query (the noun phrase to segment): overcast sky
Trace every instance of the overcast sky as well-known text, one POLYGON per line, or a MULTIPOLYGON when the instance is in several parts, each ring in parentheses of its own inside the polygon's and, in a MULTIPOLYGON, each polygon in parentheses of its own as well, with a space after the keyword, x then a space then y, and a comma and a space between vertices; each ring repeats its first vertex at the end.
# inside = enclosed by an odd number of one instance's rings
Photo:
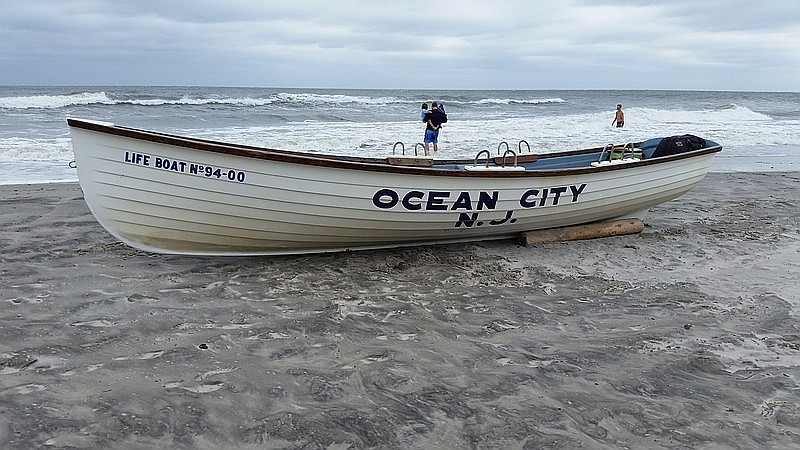
POLYGON ((463 1, 363 0, 0 0, 0 85, 178 85, 441 89, 682 89, 770 91, 800 91, 800 0, 740 1, 704 0, 547 0, 467 0, 463 1))

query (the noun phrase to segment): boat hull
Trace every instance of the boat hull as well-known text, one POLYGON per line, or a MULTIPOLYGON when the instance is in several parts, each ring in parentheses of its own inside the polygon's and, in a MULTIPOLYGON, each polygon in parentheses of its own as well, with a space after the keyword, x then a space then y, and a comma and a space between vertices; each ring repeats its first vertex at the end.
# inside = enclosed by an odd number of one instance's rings
POLYGON ((517 237, 520 232, 623 218, 641 218, 648 208, 680 196, 698 184, 707 172, 715 151, 666 159, 658 164, 633 163, 615 167, 530 171, 477 171, 422 168, 396 168, 359 160, 342 161, 276 152, 144 132, 69 119, 79 179, 88 206, 101 225, 122 242, 143 250, 162 253, 216 255, 266 255, 342 251, 517 237))

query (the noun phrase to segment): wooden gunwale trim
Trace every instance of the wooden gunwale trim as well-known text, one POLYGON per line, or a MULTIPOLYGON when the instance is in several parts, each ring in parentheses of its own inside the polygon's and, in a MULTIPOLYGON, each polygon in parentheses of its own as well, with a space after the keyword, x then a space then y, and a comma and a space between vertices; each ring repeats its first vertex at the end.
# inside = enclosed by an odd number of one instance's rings
MULTIPOLYGON (((333 155, 315 155, 299 152, 275 149, 185 137, 169 134, 72 118, 68 118, 67 123, 71 127, 167 145, 190 148, 207 152, 289 163, 342 169, 415 175, 459 177, 496 178, 518 178, 579 175, 583 174, 619 170, 627 168, 657 164, 667 161, 685 159, 697 156, 722 151, 722 146, 716 146, 664 157, 623 164, 594 167, 534 170, 501 172, 493 171, 475 171, 392 165, 387 164, 385 158, 368 158, 333 155)), ((600 152, 604 147, 533 155, 540 159, 569 155, 576 155, 600 152)), ((472 160, 437 160, 436 164, 470 164, 472 160)))

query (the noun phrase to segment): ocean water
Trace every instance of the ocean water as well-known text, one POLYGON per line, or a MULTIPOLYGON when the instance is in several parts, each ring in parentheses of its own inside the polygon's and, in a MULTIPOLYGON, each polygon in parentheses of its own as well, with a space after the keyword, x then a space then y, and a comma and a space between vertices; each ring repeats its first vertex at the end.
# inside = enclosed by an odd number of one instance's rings
POLYGON ((296 89, 197 87, 119 87, 101 86, 59 87, 13 87, 0 87, 0 184, 77 181, 66 119, 72 117, 106 121, 123 125, 217 140, 308 152, 380 157, 391 154, 394 143, 403 142, 407 152, 412 152, 415 144, 422 141, 423 126, 419 118, 421 102, 443 101, 449 120, 440 134, 440 157, 473 157, 484 148, 495 152, 502 141, 515 148, 520 140, 526 140, 535 152, 549 152, 624 143, 689 132, 721 143, 725 150, 715 158, 711 171, 800 171, 800 93, 766 93, 762 92, 549 90, 537 91, 470 90, 466 91, 296 89), (622 103, 626 119, 624 129, 611 127, 616 103, 622 103))

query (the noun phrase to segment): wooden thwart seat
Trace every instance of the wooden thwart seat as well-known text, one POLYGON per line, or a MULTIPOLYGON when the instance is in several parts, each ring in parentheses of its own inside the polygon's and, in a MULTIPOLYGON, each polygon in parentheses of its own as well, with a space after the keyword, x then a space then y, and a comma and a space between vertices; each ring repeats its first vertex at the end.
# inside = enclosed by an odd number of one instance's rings
POLYGON ((429 167, 433 165, 433 158, 428 156, 407 156, 391 156, 387 157, 387 162, 392 165, 407 166, 416 166, 429 167))

